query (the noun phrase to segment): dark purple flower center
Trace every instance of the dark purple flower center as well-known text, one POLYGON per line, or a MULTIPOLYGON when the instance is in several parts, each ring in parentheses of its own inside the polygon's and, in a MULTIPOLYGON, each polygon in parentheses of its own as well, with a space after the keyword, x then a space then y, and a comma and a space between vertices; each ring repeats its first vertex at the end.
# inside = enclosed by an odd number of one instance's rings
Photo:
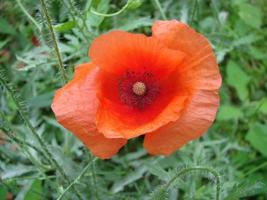
POLYGON ((122 77, 119 82, 118 85, 119 95, 121 102, 133 108, 137 109, 142 110, 146 108, 154 102, 155 100, 159 95, 160 91, 160 87, 158 82, 154 77, 152 73, 145 72, 141 72, 127 71, 122 77))

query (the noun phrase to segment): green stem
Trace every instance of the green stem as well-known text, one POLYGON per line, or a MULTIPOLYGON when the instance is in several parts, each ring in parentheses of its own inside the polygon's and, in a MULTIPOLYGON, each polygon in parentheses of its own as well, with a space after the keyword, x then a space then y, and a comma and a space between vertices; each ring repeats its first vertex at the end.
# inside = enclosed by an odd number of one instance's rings
POLYGON ((60 52, 59 53, 59 48, 57 43, 55 33, 52 25, 50 16, 49 16, 47 7, 45 1, 46 0, 40 0, 41 6, 46 19, 47 23, 49 29, 53 44, 55 52, 56 52, 57 59, 58 61, 59 69, 61 73, 61 75, 64 81, 65 84, 68 80, 66 73, 64 69, 64 67, 60 52))
POLYGON ((265 162, 264 162, 256 167, 247 172, 244 176, 245 177, 261 169, 265 167, 267 167, 267 161, 265 162))
POLYGON ((33 24, 37 27, 38 31, 41 31, 41 27, 40 26, 34 18, 30 15, 22 4, 20 0, 16 0, 17 3, 22 11, 29 19, 33 24))
POLYGON ((115 16, 120 14, 126 10, 130 4, 130 1, 128 0, 126 4, 118 11, 113 13, 106 14, 104 13, 100 13, 92 9, 90 10, 93 14, 104 17, 110 17, 115 16))
POLYGON ((94 162, 91 166, 92 174, 92 179, 94 190, 94 195, 96 200, 100 200, 97 190, 96 184, 97 186, 96 179, 95 164, 94 162))
POLYGON ((73 4, 73 0, 68 0, 71 7, 75 14, 81 19, 82 19, 83 26, 85 27, 88 32, 88 27, 85 19, 82 15, 81 12, 79 12, 73 4))
POLYGON ((45 154, 41 151, 35 146, 25 141, 23 141, 20 139, 13 136, 12 133, 10 133, 4 132, 4 134, 6 134, 9 139, 5 138, 1 138, 0 136, 0 140, 4 141, 5 143, 5 141, 11 143, 15 142, 18 146, 21 145, 26 145, 31 148, 38 152, 39 153, 43 155, 45 154))
POLYGON ((215 177, 216 181, 216 194, 215 198, 216 200, 220 200, 221 184, 220 176, 218 172, 211 168, 205 167, 193 167, 189 168, 186 168, 179 171, 165 186, 166 190, 168 190, 170 186, 175 180, 181 176, 193 171, 207 171, 215 177))
MULTIPOLYGON (((82 17, 79 12, 77 12, 73 5, 71 0, 67 0, 67 2, 64 1, 66 5, 71 17, 73 21, 75 21, 79 30, 83 36, 85 40, 88 40, 88 38, 84 32, 83 27, 81 27, 79 23, 76 19, 75 15, 78 16, 82 17)), ((87 31, 88 31, 88 28, 86 23, 83 18, 81 18, 83 22, 83 24, 87 31)))
MULTIPOLYGON (((20 139, 15 137, 12 133, 13 132, 11 128, 11 126, 9 122, 6 118, 4 114, 5 113, 0 112, 1 120, 8 126, 0 128, 4 130, 3 133, 10 139, 4 138, 2 138, 6 141, 15 143, 21 151, 37 168, 41 174, 45 177, 47 177, 45 171, 47 168, 47 167, 42 164, 38 161, 32 155, 28 150, 27 148, 24 148, 25 146, 26 145, 34 149, 41 154, 45 156, 43 152, 38 149, 38 148, 31 144, 21 140, 20 139), (45 170, 44 169, 45 167, 45 170)), ((48 182, 51 183, 50 179, 48 182)), ((0 140, 2 139, 1 137, 0 140)))
POLYGON ((160 3, 159 0, 154 0, 155 3, 158 8, 161 15, 164 20, 167 20, 167 18, 160 3))
MULTIPOLYGON (((65 173, 63 169, 56 160, 55 160, 50 151, 49 151, 47 146, 41 137, 37 133, 24 112, 22 107, 21 106, 12 90, 10 85, 8 83, 2 76, 0 73, 0 81, 7 90, 11 96, 16 106, 21 117, 28 128, 29 128, 33 135, 37 140, 40 145, 41 146, 45 156, 52 165, 56 167, 56 168, 62 176, 67 182, 69 184, 70 184, 70 180, 69 179, 65 173)), ((79 198, 80 199, 82 199, 82 197, 80 193, 74 188, 75 192, 79 198)))
POLYGON ((194 20, 195 15, 198 3, 198 0, 194 0, 193 5, 193 7, 189 21, 189 25, 193 25, 192 24, 194 20))
POLYGON ((75 178, 76 179, 72 181, 70 185, 69 183, 69 185, 60 195, 57 199, 57 200, 61 200, 66 193, 76 184, 78 183, 80 179, 84 176, 89 167, 92 163, 93 161, 93 163, 98 159, 96 158, 95 158, 90 161, 89 162, 79 175, 75 178))

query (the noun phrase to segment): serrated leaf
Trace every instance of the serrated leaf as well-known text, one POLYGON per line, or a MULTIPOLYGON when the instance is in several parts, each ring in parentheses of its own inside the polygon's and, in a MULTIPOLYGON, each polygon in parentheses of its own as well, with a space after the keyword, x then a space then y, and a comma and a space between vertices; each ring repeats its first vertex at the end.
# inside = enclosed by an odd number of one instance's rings
POLYGON ((263 39, 263 37, 259 35, 253 34, 249 34, 251 35, 247 35, 233 41, 232 45, 236 47, 237 46, 243 45, 247 45, 258 41, 262 39, 263 39))
POLYGON ((1 179, 5 180, 6 179, 10 179, 12 178, 21 176, 30 172, 34 172, 36 171, 35 167, 26 165, 18 164, 15 166, 10 166, 5 169, 0 175, 1 179))
POLYGON ((227 76, 226 80, 228 84, 234 88, 235 88, 236 91, 239 98, 243 101, 248 97, 248 90, 247 86, 250 80, 250 78, 249 77, 237 63, 233 61, 229 61, 226 68, 227 76))
POLYGON ((124 187, 130 184, 143 177, 143 174, 147 171, 147 167, 142 165, 138 167, 135 171, 128 173, 128 175, 122 179, 115 182, 112 187, 111 190, 112 192, 116 193, 121 191, 125 188, 124 187))
POLYGON ((258 123, 256 123, 250 127, 249 131, 246 136, 246 139, 251 145, 252 146, 262 154, 267 157, 267 150, 266 146, 267 142, 267 127, 266 123, 265 125, 258 123))
POLYGON ((167 200, 167 195, 166 186, 165 184, 163 185, 158 187, 149 195, 148 200, 167 200))
POLYGON ((226 200, 238 200, 241 198, 247 197, 259 194, 265 189, 266 185, 261 182, 253 181, 253 182, 245 180, 241 183, 233 187, 232 191, 231 191, 225 199, 226 200))
POLYGON ((162 168, 158 165, 156 163, 156 165, 149 162, 146 162, 145 164, 147 167, 149 172, 154 175, 157 176, 160 180, 167 181, 169 178, 169 173, 167 172, 162 168))

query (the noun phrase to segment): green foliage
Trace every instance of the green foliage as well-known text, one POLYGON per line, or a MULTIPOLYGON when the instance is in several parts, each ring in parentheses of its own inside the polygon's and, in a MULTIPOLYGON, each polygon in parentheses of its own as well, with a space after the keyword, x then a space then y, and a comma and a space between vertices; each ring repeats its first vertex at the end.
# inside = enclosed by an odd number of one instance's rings
POLYGON ((249 130, 249 131, 246 136, 246 140, 248 140, 252 146, 253 147, 265 156, 267 157, 267 150, 266 146, 267 142, 267 134, 266 129, 267 131, 267 125, 265 125, 258 123, 254 123, 256 124, 252 124, 249 130))
POLYGON ((262 11, 258 6, 249 4, 250 3, 242 3, 238 5, 239 9, 239 11, 238 13, 240 17, 244 22, 245 23, 254 28, 255 28, 259 29, 262 24, 262 17, 263 19, 262 11))
POLYGON ((0 139, 0 199, 10 194, 17 199, 35 200, 42 199, 98 199, 103 200, 170 199, 184 199, 207 200, 214 199, 216 192, 216 179, 206 170, 190 172, 177 177, 180 172, 193 166, 207 166, 220 174, 220 200, 254 199, 259 200, 267 199, 267 154, 266 150, 267 138, 267 97, 267 62, 266 58, 267 36, 267 3, 263 0, 250 1, 246 0, 225 1, 213 0, 209 2, 197 0, 186 1, 166 0, 141 1, 137 0, 122 1, 106 0, 54 0, 44 1, 47 13, 38 1, 24 0, 1 0, 0 5, 0 139), (151 157, 143 150, 141 138, 131 140, 113 159, 104 161, 93 159, 86 148, 71 134, 57 123, 51 111, 50 106, 54 93, 62 84, 60 72, 67 78, 71 77, 75 65, 88 61, 88 47, 95 36, 111 30, 118 29, 150 35, 153 21, 163 18, 180 20, 187 23, 209 39, 215 51, 223 79, 223 85, 220 91, 220 106, 216 122, 203 137, 188 144, 168 157, 151 157))
POLYGON ((239 184, 234 186, 232 190, 226 198, 225 200, 238 200, 241 198, 247 197, 255 195, 260 194, 263 192, 266 185, 260 182, 251 182, 246 180, 239 184))
POLYGON ((222 105, 221 107, 220 105, 219 111, 217 117, 218 120, 229 120, 238 119, 243 117, 243 113, 239 108, 229 105, 222 105))
POLYGON ((226 67, 227 77, 226 82, 227 80, 228 85, 234 87, 237 92, 239 98, 244 101, 248 96, 248 90, 247 86, 250 80, 248 76, 242 69, 238 64, 232 61, 229 61, 226 67), (238 76, 238 80, 237 82, 237 78, 238 76))

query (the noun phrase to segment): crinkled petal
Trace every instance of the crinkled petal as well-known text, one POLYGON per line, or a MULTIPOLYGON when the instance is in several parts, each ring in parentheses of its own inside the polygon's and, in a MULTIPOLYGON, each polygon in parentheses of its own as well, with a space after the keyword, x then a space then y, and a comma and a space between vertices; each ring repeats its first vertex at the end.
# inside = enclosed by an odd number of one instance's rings
POLYGON ((96 38, 92 43, 89 50, 89 56, 96 65, 107 72, 111 74, 120 75, 128 70, 130 71, 134 70, 135 72, 140 71, 148 71, 153 74, 159 79, 163 79, 176 69, 180 62, 184 59, 185 55, 182 51, 175 51, 167 48, 163 45, 156 39, 152 37, 148 37, 142 34, 137 34, 129 33, 122 31, 112 31, 96 38))
POLYGON ((219 102, 217 91, 212 91, 198 90, 193 94, 192 98, 178 120, 167 125, 153 132, 145 134, 144 147, 150 154, 155 155, 168 155, 181 147, 188 142, 201 136, 210 126, 213 122, 215 118, 219 102))
POLYGON ((184 96, 177 96, 167 105, 165 109, 154 118, 152 120, 150 117, 151 113, 147 113, 155 110, 151 109, 144 113, 138 113, 139 119, 135 116, 136 117, 131 117, 132 111, 106 99, 101 102, 100 109, 97 113, 97 126, 98 130, 102 132, 106 137, 111 138, 124 138, 128 139, 136 137, 155 130, 162 126, 168 124, 166 123, 172 122, 178 119, 186 101, 187 97, 186 95, 184 96), (111 108, 116 109, 121 109, 126 113, 113 112, 113 110, 110 110, 111 108), (144 123, 142 122, 148 119, 145 118, 150 119, 148 122, 144 123))
POLYGON ((97 110, 98 102, 96 96, 96 85, 97 75, 98 69, 94 65, 89 63, 79 65, 75 69, 74 78, 56 92, 51 106, 54 113, 58 122, 63 126, 70 131, 86 145, 92 152, 96 156, 102 159, 106 159, 112 157, 127 141, 123 139, 109 139, 104 137, 101 133, 97 131, 95 124, 96 108, 97 110))
POLYGON ((92 59, 92 62, 98 66, 103 72, 101 83, 102 83, 98 96, 100 103, 98 108, 96 121, 98 130, 109 138, 133 138, 154 130, 172 121, 177 120, 182 109, 184 101, 187 97, 185 93, 175 91, 179 77, 173 77, 178 67, 183 61, 186 55, 180 51, 167 48, 155 38, 146 36, 142 34, 134 34, 121 31, 113 31, 100 36, 95 39, 92 44, 89 51, 89 55, 92 59), (127 107, 119 98, 119 92, 118 85, 121 79, 126 72, 143 73, 149 73, 156 81, 161 82, 159 86, 161 89, 160 94, 149 107, 141 110, 135 109, 129 106, 127 107))
POLYGON ((124 146, 127 142, 127 140, 126 139, 118 138, 113 139, 107 138, 102 134, 98 132, 97 135, 84 135, 84 137, 81 137, 80 140, 89 148, 93 155, 102 159, 108 159, 110 158, 118 152, 120 148, 124 146))
POLYGON ((75 69, 74 78, 61 88, 56 91, 54 97, 51 107, 56 117, 58 122, 64 126, 67 129, 72 132, 84 134, 94 135, 96 130, 95 121, 95 115, 98 103, 96 96, 96 83, 98 68, 95 67, 90 63, 78 65, 75 69))
POLYGON ((187 55, 183 65, 179 67, 180 73, 183 77, 184 81, 184 84, 191 88, 198 89, 203 89, 207 90, 218 89, 221 84, 221 78, 214 54, 212 50, 211 46, 206 38, 188 26, 176 20, 172 20, 170 21, 156 21, 153 25, 152 29, 153 35, 156 38, 168 47, 172 49, 182 51, 187 55))

